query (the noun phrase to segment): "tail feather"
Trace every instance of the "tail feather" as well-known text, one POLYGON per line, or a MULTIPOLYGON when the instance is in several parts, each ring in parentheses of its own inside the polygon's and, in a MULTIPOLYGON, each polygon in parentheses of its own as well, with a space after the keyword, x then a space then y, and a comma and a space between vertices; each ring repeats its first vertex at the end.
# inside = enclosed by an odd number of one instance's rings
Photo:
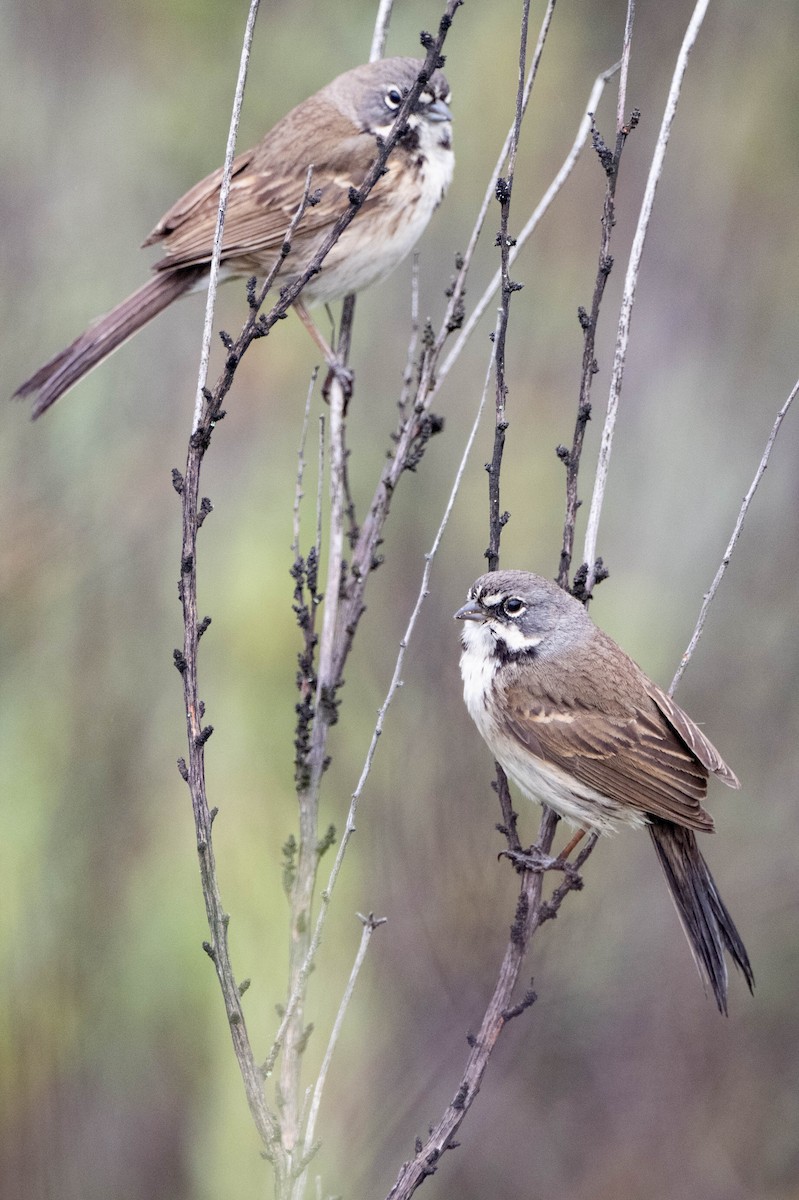
POLYGON ((754 986, 754 975, 745 947, 732 919, 720 896, 710 871, 698 848, 694 831, 654 817, 648 828, 690 946, 700 973, 710 985, 720 1011, 726 1016, 728 975, 724 952, 725 948, 744 976, 751 992, 754 986))
POLYGON ((35 396, 32 417, 37 418, 74 385, 166 307, 194 286, 208 270, 205 266, 157 274, 130 296, 105 315, 99 318, 67 347, 47 362, 15 391, 14 397, 35 396))

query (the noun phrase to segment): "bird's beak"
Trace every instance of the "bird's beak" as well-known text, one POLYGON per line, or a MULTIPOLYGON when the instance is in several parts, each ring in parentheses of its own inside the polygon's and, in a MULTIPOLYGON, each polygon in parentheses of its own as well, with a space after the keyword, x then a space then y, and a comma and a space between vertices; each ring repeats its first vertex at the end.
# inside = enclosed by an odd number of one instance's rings
POLYGON ((480 621, 485 619, 485 614, 480 605, 476 601, 471 601, 459 609, 454 615, 454 619, 480 621))
POLYGON ((449 107, 444 101, 439 99, 432 102, 425 110, 425 115, 432 123, 448 122, 452 121, 452 113, 449 107))

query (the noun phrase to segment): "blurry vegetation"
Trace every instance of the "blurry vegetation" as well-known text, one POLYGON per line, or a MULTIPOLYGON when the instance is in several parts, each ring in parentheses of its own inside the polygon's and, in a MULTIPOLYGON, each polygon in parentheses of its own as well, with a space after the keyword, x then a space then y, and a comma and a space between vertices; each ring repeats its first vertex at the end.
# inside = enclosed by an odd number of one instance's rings
MULTIPOLYGON (((2 806, 0 1193, 24 1200, 200 1200, 265 1194, 269 1186, 242 1094, 212 968, 199 946, 206 934, 186 791, 173 765, 186 736, 171 648, 179 643, 179 512, 169 473, 184 457, 202 320, 199 300, 186 300, 130 344, 34 427, 22 406, 3 410, 0 779, 2 806)), ((752 956, 758 987, 753 1001, 734 980, 729 1021, 704 998, 646 839, 622 836, 596 849, 584 887, 542 937, 531 965, 540 999, 501 1045, 458 1150, 423 1190, 429 1198, 569 1195, 574 1200, 794 1200, 799 1197, 798 896, 795 862, 799 761, 796 609, 799 427, 791 414, 696 658, 678 694, 743 780, 740 794, 710 793, 719 833, 703 847, 752 956)), ((778 408, 797 377, 799 8, 788 0, 764 6, 731 1, 713 6, 691 62, 646 253, 599 549, 611 571, 592 614, 656 679, 669 682, 778 408)), ((332 1072, 321 1118, 323 1195, 380 1196, 450 1094, 504 945, 515 883, 498 850, 491 763, 461 704, 453 612, 484 562, 486 425, 435 573, 431 595, 379 753, 316 973, 309 1059, 316 1064, 360 935, 355 910, 383 915, 332 1072)), ((3 378, 7 395, 34 365, 144 278, 149 259, 135 248, 173 198, 222 159, 246 6, 225 3, 9 0, 0 19, 3 378)), ((291 505, 302 406, 314 356, 307 337, 291 319, 247 357, 205 470, 203 490, 216 506, 202 533, 201 607, 215 618, 203 645, 203 691, 216 732, 207 760, 220 875, 237 972, 253 978, 246 1009, 255 1045, 267 1047, 282 997, 287 939, 279 851, 294 827, 291 736, 297 637, 291 611, 291 505)), ((588 155, 513 272, 524 285, 511 314, 504 564, 556 573, 564 476, 553 447, 571 437, 582 343, 575 310, 591 298, 604 178, 588 155)), ((475 403, 491 315, 439 398, 447 427, 400 491, 347 680, 320 823, 342 822, 475 403)), ((443 312, 443 292, 513 109, 518 8, 467 2, 446 46, 455 115, 456 179, 421 246, 421 314, 443 312)), ((262 9, 239 144, 248 145, 290 106, 369 53, 374 6, 296 1, 262 9)), ((618 57, 625 4, 578 0, 557 10, 519 162, 513 206, 520 224, 566 153, 594 77, 618 57)), ((350 417, 353 486, 361 502, 370 495, 393 423, 409 330, 409 265, 358 306, 354 355, 357 385, 350 417)), ((623 262, 689 2, 667 5, 639 5, 628 98, 644 115, 626 150, 619 190, 616 254, 600 331, 596 418, 605 393, 623 262)), ((393 16, 388 52, 413 54, 438 8, 409 0, 393 16)), ((224 288, 218 322, 236 331, 244 318, 244 289, 224 288)), ((491 218, 469 294, 495 267, 491 218)), ((589 426, 581 492, 586 499, 599 419, 589 426)), ((612 128, 611 97, 597 120, 612 128)))

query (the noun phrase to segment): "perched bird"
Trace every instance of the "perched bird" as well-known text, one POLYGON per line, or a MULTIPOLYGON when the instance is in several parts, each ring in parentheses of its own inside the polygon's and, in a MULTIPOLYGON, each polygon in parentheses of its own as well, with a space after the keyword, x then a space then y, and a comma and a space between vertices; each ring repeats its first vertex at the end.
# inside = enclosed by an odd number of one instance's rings
MULTIPOLYGON (((308 207, 293 235, 291 252, 282 264, 277 283, 287 285, 300 274, 349 203, 349 189, 358 188, 376 159, 379 138, 386 138, 405 95, 417 80, 423 61, 397 56, 360 66, 343 74, 288 113, 254 147, 234 159, 223 237, 220 278, 229 279, 265 275, 273 266, 304 193, 308 168, 313 167, 311 190, 319 194, 318 202, 308 207)), ((312 327, 303 304, 326 303, 371 285, 389 274, 414 247, 448 188, 453 172, 449 87, 442 71, 435 71, 425 86, 380 179, 324 261, 321 271, 309 280, 295 306, 307 326, 312 327)), ((143 245, 160 243, 164 253, 148 282, 90 327, 17 389, 16 397, 34 396, 33 417, 37 417, 137 331, 181 295, 206 287, 214 238, 222 173, 219 169, 192 188, 163 216, 143 245)))
POLYGON ((754 979, 747 952, 698 847, 695 831, 712 832, 713 820, 702 806, 710 773, 732 788, 740 787, 736 777, 690 717, 638 667, 618 645, 594 624, 583 605, 550 581, 525 571, 503 570, 478 577, 455 618, 464 622, 460 664, 467 709, 502 769, 527 797, 548 805, 576 829, 604 833, 623 825, 647 826, 699 970, 710 985, 721 1013, 727 1013, 726 949, 752 989, 754 979))

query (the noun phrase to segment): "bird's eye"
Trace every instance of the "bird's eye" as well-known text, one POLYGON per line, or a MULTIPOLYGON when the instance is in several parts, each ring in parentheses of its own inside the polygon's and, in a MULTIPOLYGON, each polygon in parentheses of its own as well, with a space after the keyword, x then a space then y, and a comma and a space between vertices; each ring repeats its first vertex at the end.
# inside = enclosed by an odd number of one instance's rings
POLYGON ((388 108, 392 110, 398 109, 402 101, 402 91, 396 86, 391 86, 387 91, 385 95, 385 102, 388 108))
POLYGON ((520 614, 525 607, 523 601, 517 597, 509 597, 504 601, 502 606, 505 614, 509 616, 515 616, 520 614))

